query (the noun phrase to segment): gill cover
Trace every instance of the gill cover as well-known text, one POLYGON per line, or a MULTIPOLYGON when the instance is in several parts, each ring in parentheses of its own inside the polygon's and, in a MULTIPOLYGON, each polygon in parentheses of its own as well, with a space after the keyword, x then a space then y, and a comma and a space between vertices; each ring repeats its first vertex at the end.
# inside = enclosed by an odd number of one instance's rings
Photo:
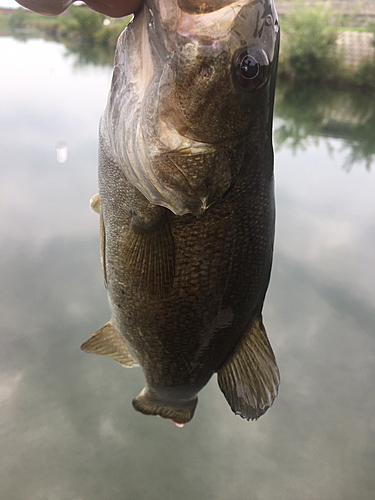
POLYGON ((260 99, 254 93, 263 91, 268 85, 278 46, 278 22, 273 0, 209 0, 203 4, 194 0, 174 0, 165 5, 163 0, 146 0, 143 7, 120 37, 117 46, 112 84, 107 106, 101 120, 100 133, 104 147, 122 167, 126 178, 152 203, 166 207, 178 215, 189 213, 199 216, 213 203, 224 196, 233 183, 242 165, 245 152, 244 137, 250 135, 257 124, 256 104, 260 99))

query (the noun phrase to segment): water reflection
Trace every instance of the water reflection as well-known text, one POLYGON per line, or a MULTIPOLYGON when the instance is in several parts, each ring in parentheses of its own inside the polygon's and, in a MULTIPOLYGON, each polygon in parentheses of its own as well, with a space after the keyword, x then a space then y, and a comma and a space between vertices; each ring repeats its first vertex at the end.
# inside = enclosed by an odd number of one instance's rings
POLYGON ((363 163, 368 170, 375 159, 375 102, 374 95, 371 91, 355 90, 335 90, 328 88, 320 88, 315 85, 292 85, 279 81, 277 89, 277 116, 283 120, 275 129, 275 144, 278 148, 286 142, 293 151, 307 148, 312 138, 324 140, 329 146, 329 138, 335 138, 342 139, 342 146, 348 153, 342 166, 347 170, 357 163, 363 163))
POLYGON ((342 168, 348 156, 348 138, 326 138, 303 130, 300 114, 304 115, 303 100, 288 112, 277 100, 277 129, 285 121, 291 130, 300 128, 305 139, 294 149, 289 139, 279 144, 276 156, 277 230, 273 272, 264 312, 268 332, 278 358, 282 379, 279 395, 271 411, 254 423, 235 418, 218 389, 215 377, 203 391, 194 420, 181 430, 169 422, 136 414, 129 402, 145 385, 140 369, 125 370, 112 360, 84 355, 78 346, 109 318, 100 268, 97 216, 89 211, 88 200, 97 191, 96 170, 97 124, 105 102, 111 75, 111 69, 74 68, 74 59, 64 57, 64 49, 56 44, 34 41, 23 44, 10 39, 0 39, 0 62, 5 78, 0 79, 1 206, 0 211, 0 304, 1 340, 0 359, 1 435, 0 482, 2 499, 106 500, 110 498, 203 499, 226 500, 230 498, 336 500, 372 500, 375 487, 375 386, 375 282, 373 274, 375 267, 375 169, 352 168, 349 174, 342 168), (56 162, 55 143, 63 136, 69 144, 69 156, 63 167, 56 162))

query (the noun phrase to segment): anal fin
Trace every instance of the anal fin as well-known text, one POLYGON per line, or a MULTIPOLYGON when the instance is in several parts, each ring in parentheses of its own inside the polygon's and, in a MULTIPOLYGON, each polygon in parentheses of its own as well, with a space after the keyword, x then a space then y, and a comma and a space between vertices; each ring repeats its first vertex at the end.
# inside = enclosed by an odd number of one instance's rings
POLYGON ((111 320, 102 328, 94 333, 92 337, 81 345, 81 349, 85 352, 94 354, 98 354, 111 357, 125 367, 139 366, 138 362, 135 360, 129 352, 125 343, 121 336, 113 325, 111 320))
POLYGON ((260 315, 254 321, 249 330, 241 340, 228 360, 218 371, 218 383, 233 412, 248 420, 255 420, 265 413, 272 404, 277 394, 280 381, 279 370, 260 315))

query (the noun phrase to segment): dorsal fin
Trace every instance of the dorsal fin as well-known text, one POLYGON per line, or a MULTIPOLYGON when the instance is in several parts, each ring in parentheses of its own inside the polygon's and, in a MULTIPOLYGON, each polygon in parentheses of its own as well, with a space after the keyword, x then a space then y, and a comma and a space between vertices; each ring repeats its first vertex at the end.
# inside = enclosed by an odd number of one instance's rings
POLYGON ((124 340, 113 325, 111 320, 102 328, 94 333, 92 337, 81 345, 81 349, 85 352, 107 356, 108 356, 119 362, 123 366, 128 367, 139 366, 138 362, 133 357, 129 352, 124 340))
POLYGON ((248 420, 255 420, 265 413, 272 404, 277 395, 280 379, 278 367, 260 315, 255 320, 248 331, 241 340, 228 360, 218 371, 218 383, 228 402, 233 412, 248 420))

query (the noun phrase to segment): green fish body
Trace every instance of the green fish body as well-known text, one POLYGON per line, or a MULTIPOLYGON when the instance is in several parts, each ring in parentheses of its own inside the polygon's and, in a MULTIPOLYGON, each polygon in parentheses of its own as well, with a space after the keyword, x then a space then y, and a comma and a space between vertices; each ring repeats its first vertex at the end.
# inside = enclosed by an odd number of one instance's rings
POLYGON ((84 351, 110 356, 125 366, 141 365, 147 384, 133 402, 135 409, 145 414, 157 415, 183 425, 193 417, 198 393, 216 372, 219 385, 234 412, 248 419, 256 419, 270 407, 277 394, 279 379, 278 368, 262 322, 262 308, 271 272, 275 219, 273 173, 272 118, 279 37, 279 27, 273 0, 238 1, 213 0, 203 6, 193 0, 148 0, 119 39, 109 101, 100 123, 99 165, 99 197, 93 197, 92 206, 100 213, 102 266, 112 314, 111 320, 81 347, 84 351))

